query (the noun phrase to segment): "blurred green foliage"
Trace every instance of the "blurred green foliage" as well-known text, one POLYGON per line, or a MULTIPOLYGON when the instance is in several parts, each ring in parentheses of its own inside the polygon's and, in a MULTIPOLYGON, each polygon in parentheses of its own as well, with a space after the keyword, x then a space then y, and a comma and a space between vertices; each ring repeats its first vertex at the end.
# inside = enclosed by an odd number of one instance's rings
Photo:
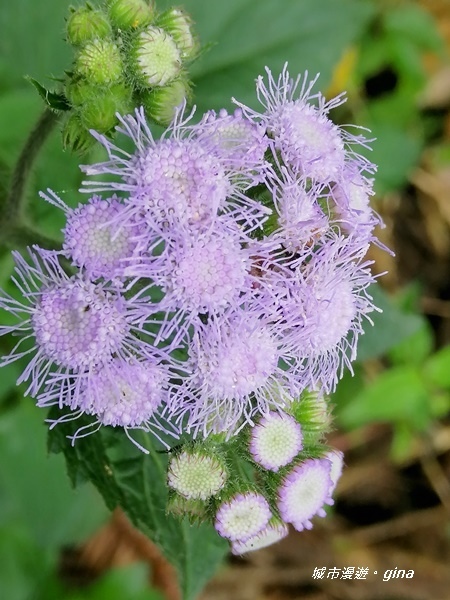
MULTIPOLYGON (((429 133, 417 104, 426 79, 423 52, 445 53, 433 20, 414 2, 379 3, 375 0, 231 0, 227 1, 187 0, 181 4, 193 15, 202 42, 212 46, 193 66, 194 94, 200 111, 232 107, 231 96, 255 106, 254 79, 268 65, 276 74, 287 60, 291 72, 321 72, 319 87, 325 91, 340 60, 352 47, 356 52, 353 75, 345 82, 349 87, 348 111, 355 122, 372 129, 377 140, 370 158, 380 166, 376 186, 380 194, 401 187, 418 160, 429 133), (370 94, 370 84, 378 79, 392 82, 382 94, 370 94)), ((155 600, 158 596, 147 588, 145 570, 140 566, 114 572, 80 592, 65 590, 56 574, 60 550, 65 545, 82 541, 102 523, 107 515, 95 490, 86 483, 73 492, 66 479, 63 456, 47 456, 42 412, 20 397, 23 390, 13 387, 21 366, 13 364, 0 374, 0 589, 7 600, 120 600, 155 600)), ((433 333, 415 306, 416 293, 407 291, 395 300, 374 288, 374 301, 384 312, 373 316, 375 327, 367 323, 366 334, 362 337, 354 376, 345 375, 335 397, 337 424, 350 430, 375 421, 392 422, 395 432, 393 451, 395 458, 406 454, 413 440, 450 409, 450 349, 434 350, 433 333), (369 379, 363 363, 376 360, 386 367, 369 379)), ((121 437, 112 445, 107 433, 83 440, 67 457, 72 480, 95 479, 110 508, 123 503, 135 522, 159 544, 178 569, 186 600, 195 597, 223 557, 227 547, 210 531, 200 531, 183 522, 180 526, 164 515, 164 456, 155 452, 147 458, 121 437), (112 474, 98 482, 103 464, 108 464, 112 474)), ((20 0, 0 5, 0 193, 6 186, 10 170, 43 105, 37 93, 23 76, 28 75, 56 89, 58 77, 70 66, 71 56, 62 34, 69 2, 20 0)), ((51 186, 71 206, 82 200, 76 193, 81 181, 77 157, 62 152, 60 136, 56 131, 42 153, 29 186, 29 217, 43 233, 59 239, 64 214, 37 198, 37 191, 51 186)), ((0 253, 0 286, 6 287, 13 265, 8 252, 0 253)), ((54 450, 66 431, 61 427, 51 439, 54 450)), ((158 3, 161 9, 172 4, 167 1, 158 3)))
POLYGON ((371 130, 376 140, 369 158, 379 166, 375 188, 381 194, 402 186, 418 161, 429 132, 420 110, 419 100, 427 80, 424 57, 425 53, 432 53, 443 58, 445 54, 445 45, 430 14, 414 2, 387 2, 380 5, 358 46, 358 55, 353 76, 353 84, 356 95, 366 92, 354 103, 356 120, 371 130))

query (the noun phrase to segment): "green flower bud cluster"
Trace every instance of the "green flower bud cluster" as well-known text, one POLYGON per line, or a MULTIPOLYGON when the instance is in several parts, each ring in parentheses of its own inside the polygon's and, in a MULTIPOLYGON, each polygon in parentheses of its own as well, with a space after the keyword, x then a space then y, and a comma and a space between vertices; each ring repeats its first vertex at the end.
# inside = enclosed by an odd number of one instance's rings
POLYGON ((191 97, 191 85, 187 73, 188 63, 197 57, 200 48, 198 40, 193 31, 193 23, 189 15, 179 8, 172 8, 158 15, 153 0, 104 0, 104 6, 95 7, 90 4, 77 8, 71 8, 66 27, 66 39, 74 47, 75 55, 72 69, 67 75, 64 92, 71 108, 63 133, 64 146, 84 153, 94 141, 88 130, 93 129, 100 133, 112 135, 117 124, 116 113, 123 114, 128 113, 138 106, 143 106, 149 119, 164 126, 168 125, 174 116, 176 108, 184 100, 189 101, 191 97))
MULTIPOLYGON (((254 424, 239 428, 238 433, 230 438, 223 434, 216 434, 203 441, 188 442, 173 450, 169 461, 167 479, 169 493, 166 511, 179 518, 187 517, 192 523, 209 522, 213 524, 220 535, 230 541, 232 553, 241 554, 274 543, 286 535, 288 530, 287 524, 283 517, 283 490, 290 485, 294 473, 297 478, 299 471, 315 468, 329 471, 325 485, 328 491, 324 498, 315 499, 320 505, 315 511, 317 516, 324 516, 323 503, 332 503, 330 497, 340 476, 342 467, 342 453, 328 447, 322 439, 330 427, 330 416, 325 398, 319 394, 309 393, 291 403, 287 413, 269 412, 254 424), (254 536, 239 538, 240 523, 254 518, 256 526, 259 517, 265 522, 254 536)), ((309 520, 305 523, 293 523, 296 528, 309 527, 309 520)), ((312 475, 305 477, 305 485, 311 486, 312 475)))

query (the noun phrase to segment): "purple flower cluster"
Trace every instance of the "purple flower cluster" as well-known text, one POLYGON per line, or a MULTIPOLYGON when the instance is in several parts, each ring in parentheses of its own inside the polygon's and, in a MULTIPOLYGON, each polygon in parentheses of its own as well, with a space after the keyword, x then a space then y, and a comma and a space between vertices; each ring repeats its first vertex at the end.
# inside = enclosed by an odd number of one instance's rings
MULTIPOLYGON (((374 166, 356 152, 359 145, 367 146, 366 139, 332 123, 328 112, 343 101, 342 96, 327 102, 306 75, 292 81, 285 66, 279 78, 257 79, 257 95, 263 108, 258 112, 240 104, 234 113, 208 111, 197 124, 182 105, 168 129, 155 140, 142 109, 121 118, 118 132, 128 138, 128 152, 101 134, 92 133, 104 147, 108 157, 103 163, 81 167, 88 176, 101 176, 85 182, 83 192, 90 194, 88 200, 72 210, 51 190, 41 196, 63 210, 67 219, 61 253, 32 248, 27 261, 15 252, 16 282, 24 300, 2 294, 0 306, 20 318, 18 324, 0 328, 0 334, 15 332, 21 339, 2 365, 28 355, 29 363, 18 381, 28 381, 28 391, 40 406, 70 407, 68 419, 85 413, 93 416, 92 428, 108 425, 178 434, 184 430, 196 437, 225 432, 230 437, 262 415, 284 410, 306 390, 332 393, 346 365, 351 368, 364 318, 374 309, 367 287, 374 281, 365 256, 379 219, 369 206, 374 166)), ((297 452, 302 442, 297 436, 292 452, 297 452)), ((309 468, 311 482, 318 468, 309 468)), ((92 431, 80 429, 76 437, 92 431)))

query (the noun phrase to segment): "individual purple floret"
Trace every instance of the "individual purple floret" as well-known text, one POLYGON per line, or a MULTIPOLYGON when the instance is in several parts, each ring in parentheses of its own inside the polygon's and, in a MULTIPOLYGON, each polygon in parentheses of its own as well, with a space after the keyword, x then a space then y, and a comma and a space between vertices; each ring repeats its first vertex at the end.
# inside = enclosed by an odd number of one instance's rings
POLYGON ((325 459, 308 459, 293 468, 283 480, 278 490, 278 509, 283 520, 287 523, 292 523, 298 531, 312 528, 311 519, 315 516, 325 517, 324 504, 332 505, 331 490, 332 483, 330 475, 331 469, 331 462, 325 459))
POLYGON ((306 179, 280 163, 275 153, 274 158, 276 169, 267 171, 266 184, 271 193, 277 216, 277 226, 274 231, 273 236, 280 241, 287 250, 294 253, 303 252, 305 248, 314 244, 315 240, 325 235, 332 224, 324 210, 323 204, 326 199, 323 184, 310 184, 306 179))
POLYGON ((128 262, 132 261, 135 256, 137 244, 137 238, 141 233, 140 228, 129 222, 125 228, 121 222, 124 205, 116 195, 104 201, 99 195, 94 195, 84 204, 79 204, 77 208, 71 209, 52 190, 47 190, 46 194, 40 193, 41 197, 65 211, 67 221, 63 230, 64 236, 63 250, 76 266, 84 268, 92 278, 112 279, 123 274, 128 262))
POLYGON ((221 536, 228 539, 233 542, 239 542, 244 543, 264 529, 268 523, 272 515, 268 502, 262 495, 254 492, 238 493, 227 501, 220 505, 215 518, 215 528, 221 536))
MULTIPOLYGON (((264 155, 268 147, 268 139, 265 133, 265 127, 261 124, 254 123, 245 118, 240 109, 236 109, 233 114, 228 114, 227 110, 223 109, 218 112, 210 111, 205 114, 202 120, 203 135, 213 140, 217 147, 219 155, 228 154, 229 158, 236 170, 244 173, 248 169, 252 170, 254 166, 264 164, 264 155)), ((253 174, 251 181, 255 183, 253 174)))
POLYGON ((370 240, 375 226, 381 224, 381 220, 371 207, 369 203, 371 197, 374 193, 372 188, 373 181, 363 176, 354 165, 345 168, 342 174, 341 180, 332 187, 330 194, 330 199, 334 206, 334 211, 342 231, 350 234, 354 232, 362 239, 370 240))
POLYGON ((302 434, 301 427, 293 417, 285 413, 271 412, 261 418, 251 431, 249 449, 251 456, 256 462, 267 470, 276 471, 289 463, 298 455, 302 448, 302 434))
POLYGON ((261 76, 257 79, 257 96, 265 111, 261 113, 253 110, 235 101, 242 109, 244 114, 254 121, 264 124, 276 150, 280 152, 284 162, 304 177, 319 183, 329 183, 340 179, 348 153, 366 168, 371 168, 370 163, 355 153, 351 148, 352 144, 368 145, 363 136, 354 136, 342 128, 335 125, 328 117, 328 113, 334 108, 342 104, 345 100, 343 93, 332 100, 326 101, 322 94, 312 92, 319 75, 308 81, 308 73, 291 80, 286 64, 277 80, 266 67, 267 81, 261 76))
POLYGON ((251 314, 241 311, 210 320, 206 324, 198 323, 193 340, 189 348, 192 374, 179 389, 178 394, 170 399, 170 409, 180 422, 187 416, 186 426, 196 435, 200 430, 205 437, 211 432, 226 432, 229 436, 237 433, 238 429, 246 423, 253 425, 253 417, 258 414, 266 414, 270 408, 283 408, 291 402, 291 382, 288 375, 279 365, 281 355, 274 329, 266 326, 251 314))

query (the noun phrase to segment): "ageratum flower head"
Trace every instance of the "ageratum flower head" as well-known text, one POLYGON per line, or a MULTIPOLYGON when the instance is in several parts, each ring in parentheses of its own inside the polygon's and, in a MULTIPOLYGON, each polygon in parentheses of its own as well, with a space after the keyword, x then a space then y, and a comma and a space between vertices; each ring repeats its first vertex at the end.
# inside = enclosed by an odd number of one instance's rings
POLYGON ((104 200, 97 194, 88 199, 87 203, 79 204, 77 208, 71 209, 52 190, 47 190, 47 194, 41 193, 41 197, 62 209, 66 215, 66 224, 63 231, 64 237, 63 249, 65 254, 77 267, 84 268, 91 278, 113 279, 118 276, 123 275, 126 266, 135 256, 140 232, 140 228, 129 222, 126 227, 121 226, 120 221, 124 206, 116 195, 104 200))
POLYGON ((326 184, 340 180, 345 166, 350 162, 362 169, 373 171, 374 167, 354 150, 353 145, 367 146, 367 140, 361 135, 353 135, 345 129, 334 124, 328 116, 331 110, 345 102, 344 94, 327 101, 320 92, 313 93, 313 89, 318 79, 318 75, 309 81, 307 72, 293 80, 286 65, 277 79, 266 67, 267 80, 260 76, 257 81, 257 97, 265 110, 261 112, 255 111, 236 101, 250 119, 264 124, 274 146, 279 152, 284 163, 311 182, 326 184))
POLYGON ((228 475, 224 462, 218 457, 206 453, 199 450, 192 450, 188 451, 184 451, 171 459, 168 471, 168 485, 179 494, 190 501, 195 499, 206 500, 212 496, 216 495, 225 485, 228 475))
POLYGON ((186 422, 186 427, 197 435, 199 431, 206 436, 213 432, 226 432, 229 436, 235 434, 247 423, 253 424, 253 418, 259 414, 265 414, 272 408, 282 409, 289 404, 296 380, 282 368, 283 349, 278 342, 275 329, 247 311, 231 311, 227 314, 204 323, 199 321, 196 326, 197 331, 189 348, 192 375, 187 378, 170 400, 168 409, 178 420, 186 422))

